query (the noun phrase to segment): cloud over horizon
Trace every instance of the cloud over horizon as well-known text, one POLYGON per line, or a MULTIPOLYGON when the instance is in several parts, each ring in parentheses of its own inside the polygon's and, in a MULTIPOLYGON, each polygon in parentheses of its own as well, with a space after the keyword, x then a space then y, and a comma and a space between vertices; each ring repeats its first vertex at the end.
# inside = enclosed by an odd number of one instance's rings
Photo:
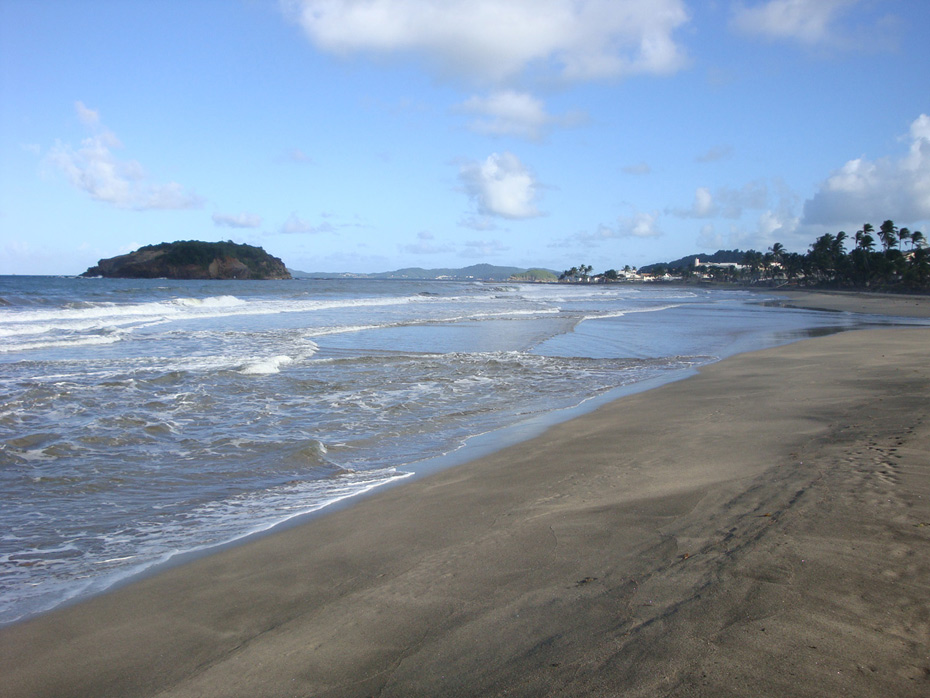
POLYGON ((879 221, 889 217, 910 222, 930 219, 930 116, 922 114, 910 124, 908 138, 910 142, 907 154, 898 159, 886 157, 871 161, 863 157, 850 160, 828 177, 813 196, 804 203, 803 224, 845 225, 867 221, 879 221))
POLYGON ((575 82, 642 74, 670 74, 687 64, 684 51, 672 34, 689 20, 683 0, 514 0, 504 3, 491 0, 283 0, 282 5, 289 16, 298 23, 317 48, 340 56, 357 52, 424 56, 442 74, 487 84, 504 84, 533 72, 548 82, 554 79, 575 82))
POLYGON ((174 210, 198 208, 204 203, 202 198, 186 190, 176 182, 161 184, 153 182, 140 163, 135 160, 121 160, 113 153, 113 149, 121 149, 123 145, 112 131, 102 126, 98 112, 87 107, 80 101, 76 101, 75 108, 78 118, 84 125, 95 130, 92 135, 82 140, 79 148, 57 141, 50 149, 45 160, 66 177, 70 184, 89 195, 94 200, 120 208, 138 210, 174 210))
POLYGON ((231 214, 213 213, 212 218, 215 225, 236 228, 257 228, 261 226, 262 222, 262 218, 258 215, 245 212, 237 214, 231 214))

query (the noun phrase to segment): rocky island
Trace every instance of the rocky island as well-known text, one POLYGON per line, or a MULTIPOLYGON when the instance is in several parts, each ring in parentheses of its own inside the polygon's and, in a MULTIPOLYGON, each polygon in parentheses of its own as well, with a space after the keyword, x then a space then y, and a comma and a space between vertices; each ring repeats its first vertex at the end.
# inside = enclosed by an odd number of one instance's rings
POLYGON ((145 246, 131 253, 101 260, 82 274, 83 277, 130 278, 210 279, 252 279, 275 280, 292 278, 282 260, 267 253, 263 248, 230 242, 178 241, 145 246))

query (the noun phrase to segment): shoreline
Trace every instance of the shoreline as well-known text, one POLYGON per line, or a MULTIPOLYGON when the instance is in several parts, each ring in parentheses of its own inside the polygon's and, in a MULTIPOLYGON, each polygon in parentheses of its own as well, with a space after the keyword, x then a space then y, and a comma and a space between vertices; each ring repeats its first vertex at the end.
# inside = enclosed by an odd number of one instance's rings
MULTIPOLYGON (((368 490, 348 495, 313 510, 293 515, 264 528, 248 532, 229 540, 174 553, 167 557, 121 574, 104 585, 96 584, 93 591, 82 591, 62 599, 52 606, 10 621, 0 622, 0 629, 69 607, 160 574, 165 571, 277 533, 352 506, 356 503, 383 490, 402 485, 452 467, 459 466, 540 435, 555 425, 578 418, 610 402, 693 376, 699 368, 691 367, 674 373, 616 387, 604 393, 584 399, 580 403, 538 415, 523 421, 469 437, 461 447, 446 453, 396 467, 403 474, 392 480, 383 482, 368 490)), ((830 312, 851 307, 850 312, 858 312, 855 305, 845 301, 845 306, 830 307, 830 301, 824 301, 819 292, 801 292, 787 291, 790 300, 767 302, 781 306, 830 312), (790 298, 795 293, 799 298, 790 298)), ((766 289, 754 289, 747 286, 736 290, 751 291, 770 298, 774 295, 766 289)), ((835 292, 839 296, 854 297, 861 292, 835 292)), ((930 303, 928 301, 926 317, 930 318, 930 303)), ((891 299, 898 298, 893 294, 885 294, 891 299)), ((903 313, 887 313, 899 316, 903 313)))
POLYGON ((888 315, 898 317, 930 318, 930 295, 901 294, 855 291, 795 290, 773 289, 770 294, 784 299, 784 306, 825 311, 888 315))
POLYGON ((623 398, 469 463, 374 493, 348 507, 179 566, 105 594, 0 630, 0 687, 5 695, 365 695, 586 694, 621 690, 624 695, 754 693, 765 695, 818 695, 843 691, 858 695, 919 695, 928 685, 930 519, 925 395, 930 379, 924 356, 930 330, 896 328, 848 332, 737 356, 701 368, 698 375, 623 398), (802 677, 788 685, 788 669, 802 677))

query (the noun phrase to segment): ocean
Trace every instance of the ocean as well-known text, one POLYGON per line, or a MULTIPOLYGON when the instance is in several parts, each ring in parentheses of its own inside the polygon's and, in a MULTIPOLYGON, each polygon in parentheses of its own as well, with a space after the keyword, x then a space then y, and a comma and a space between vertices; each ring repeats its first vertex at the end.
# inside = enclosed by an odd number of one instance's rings
POLYGON ((675 379, 730 354, 786 343, 808 336, 898 320, 774 307, 756 292, 641 285, 566 285, 352 279, 266 282, 133 280, 0 276, 0 623, 9 623, 102 590, 184 553, 208 550, 462 457, 479 441, 497 446, 521 433, 517 427, 563 419, 639 385, 675 379))

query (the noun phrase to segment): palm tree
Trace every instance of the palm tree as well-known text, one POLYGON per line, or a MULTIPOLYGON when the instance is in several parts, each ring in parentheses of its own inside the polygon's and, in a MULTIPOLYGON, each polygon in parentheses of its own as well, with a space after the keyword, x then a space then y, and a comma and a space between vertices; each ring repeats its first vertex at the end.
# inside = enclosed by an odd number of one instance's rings
POLYGON ((843 255, 843 246, 846 234, 842 231, 835 236, 829 233, 824 234, 811 245, 808 257, 813 273, 823 281, 835 280, 843 255))
POLYGON ((757 280, 760 267, 763 265, 763 254, 754 250, 749 250, 745 252, 741 261, 745 265, 749 267, 750 280, 757 280))
POLYGON ((872 233, 874 233, 874 227, 869 223, 865 223, 862 229, 856 232, 855 239, 857 247, 871 251, 874 240, 872 233), (868 245, 864 244, 867 239, 868 245))
POLYGON ((874 251, 874 237, 866 232, 860 231, 856 233, 857 249, 870 253, 874 251))
POLYGON ((884 250, 886 254, 892 249, 897 247, 898 241, 898 231, 892 220, 887 220, 882 223, 878 232, 879 237, 883 245, 884 250))

